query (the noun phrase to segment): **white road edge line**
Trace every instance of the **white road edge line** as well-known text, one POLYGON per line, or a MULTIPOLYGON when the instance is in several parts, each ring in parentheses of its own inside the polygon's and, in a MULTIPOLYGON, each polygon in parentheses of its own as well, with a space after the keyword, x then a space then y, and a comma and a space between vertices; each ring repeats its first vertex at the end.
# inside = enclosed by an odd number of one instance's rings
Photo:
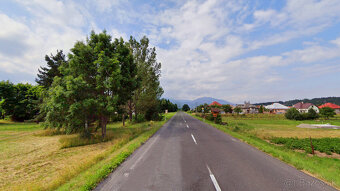
POLYGON ((191 134, 192 138, 196 145, 197 145, 197 143, 193 135, 194 134, 191 134))
POLYGON ((187 128, 190 128, 188 127, 190 126, 186 125, 187 128))
POLYGON ((207 168, 209 172, 210 177, 214 185, 216 191, 221 191, 221 188, 219 186, 217 181, 215 177, 212 173, 208 165, 206 165, 207 168))
POLYGON ((237 140, 233 138, 231 138, 232 141, 237 142, 237 140))
POLYGON ((158 135, 149 146, 147 149, 146 147, 146 149, 136 161, 130 168, 130 170, 133 170, 138 162, 140 161, 151 147, 157 140, 159 137, 158 135))

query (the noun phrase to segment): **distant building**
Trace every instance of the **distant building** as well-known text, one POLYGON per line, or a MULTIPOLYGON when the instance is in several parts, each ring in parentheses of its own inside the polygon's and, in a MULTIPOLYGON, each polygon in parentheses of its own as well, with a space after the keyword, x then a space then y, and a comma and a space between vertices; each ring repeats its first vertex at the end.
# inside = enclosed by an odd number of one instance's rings
POLYGON ((279 114, 286 113, 286 111, 290 108, 279 103, 273 103, 273 104, 265 106, 265 108, 269 110, 271 112, 269 113, 279 114))
POLYGON ((235 107, 238 107, 242 109, 242 114, 250 114, 257 113, 259 112, 259 108, 256 106, 252 104, 249 103, 251 102, 246 102, 245 100, 244 104, 239 104, 235 107))
POLYGON ((332 103, 326 103, 318 107, 320 108, 320 109, 325 107, 329 107, 333 109, 334 109, 337 114, 340 114, 340 106, 332 103))
POLYGON ((319 111, 318 107, 311 103, 308 103, 300 102, 293 105, 293 107, 297 109, 300 113, 307 113, 309 109, 313 109, 316 113, 319 113, 319 111))

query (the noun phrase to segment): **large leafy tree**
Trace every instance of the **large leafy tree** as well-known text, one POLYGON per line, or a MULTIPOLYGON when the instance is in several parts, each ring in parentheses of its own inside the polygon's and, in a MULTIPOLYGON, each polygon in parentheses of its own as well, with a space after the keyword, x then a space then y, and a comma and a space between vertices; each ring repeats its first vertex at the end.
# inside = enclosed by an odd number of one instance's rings
POLYGON ((40 67, 38 70, 38 75, 37 73, 38 78, 36 78, 36 82, 40 85, 46 88, 49 88, 52 84, 54 77, 59 76, 59 77, 62 75, 58 69, 62 64, 67 62, 65 55, 64 55, 62 50, 57 50, 57 51, 56 55, 51 54, 50 56, 46 55, 45 58, 47 65, 46 67, 40 67))
POLYGON ((113 43, 111 37, 105 31, 96 35, 93 31, 86 42, 77 42, 71 50, 68 64, 64 64, 59 68, 64 78, 56 77, 50 90, 48 98, 45 102, 45 109, 47 110, 46 123, 49 127, 61 128, 64 127, 68 132, 79 131, 84 132, 84 135, 89 135, 89 125, 98 119, 102 132, 103 139, 106 134, 106 126, 111 115, 118 110, 118 105, 123 104, 125 100, 121 99, 123 90, 121 84, 125 81, 121 72, 124 64, 120 56, 121 48, 117 47, 117 43, 113 43))
POLYGON ((128 110, 128 112, 130 120, 132 120, 132 113, 133 107, 132 98, 134 94, 136 89, 138 88, 140 79, 137 76, 137 68, 136 63, 134 60, 131 49, 130 50, 129 44, 125 43, 122 38, 118 39, 115 39, 114 43, 115 51, 118 57, 119 58, 117 58, 120 64, 120 68, 121 76, 119 94, 119 103, 123 118, 123 125, 124 123, 126 110, 128 110))
POLYGON ((161 74, 161 63, 158 62, 156 58, 156 48, 149 48, 149 38, 143 37, 139 42, 130 36, 129 44, 132 52, 134 60, 137 66, 137 77, 140 81, 137 88, 134 92, 134 96, 131 100, 132 106, 130 112, 133 110, 137 119, 138 114, 144 115, 147 120, 155 119, 159 118, 159 100, 164 91, 160 85, 159 79, 161 74))
POLYGON ((233 110, 232 109, 231 105, 227 104, 225 105, 222 106, 222 107, 225 113, 232 113, 233 110))

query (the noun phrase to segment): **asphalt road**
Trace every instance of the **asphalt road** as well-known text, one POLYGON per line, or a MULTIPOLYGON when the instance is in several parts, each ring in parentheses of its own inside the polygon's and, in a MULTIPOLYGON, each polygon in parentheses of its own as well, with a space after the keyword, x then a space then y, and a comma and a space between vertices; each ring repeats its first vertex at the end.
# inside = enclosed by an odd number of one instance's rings
POLYGON ((99 184, 95 190, 116 190, 129 191, 152 190, 162 191, 187 190, 201 191, 215 190, 260 191, 295 190, 303 191, 330 190, 336 190, 323 182, 300 171, 214 128, 182 112, 179 112, 163 126, 160 130, 135 152, 105 180, 99 184))

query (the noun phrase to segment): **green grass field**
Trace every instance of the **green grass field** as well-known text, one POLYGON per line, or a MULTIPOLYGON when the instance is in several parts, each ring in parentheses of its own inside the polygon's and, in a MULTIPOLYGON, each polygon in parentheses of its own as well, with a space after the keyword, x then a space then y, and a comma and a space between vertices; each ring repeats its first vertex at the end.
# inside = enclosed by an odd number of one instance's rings
POLYGON ((334 154, 339 146, 340 134, 340 130, 328 129, 308 129, 295 127, 301 123, 314 124, 329 123, 333 125, 340 125, 340 116, 338 115, 332 119, 323 121, 321 120, 295 121, 285 119, 283 115, 257 114, 253 115, 225 115, 221 118, 226 125, 219 125, 212 122, 193 115, 195 117, 249 144, 254 146, 263 151, 289 164, 294 166, 298 169, 303 171, 323 180, 336 188, 340 188, 340 160, 337 158, 330 158, 327 154, 334 154), (306 142, 310 136, 315 140, 322 140, 320 141, 315 141, 316 150, 321 150, 328 153, 323 155, 314 155, 309 154, 309 148, 306 142), (308 152, 301 152, 297 149, 305 150, 308 152), (292 139, 294 142, 290 142, 292 139), (277 140, 278 142, 272 141, 277 140))
MULTIPOLYGON (((76 134, 68 135, 61 135, 45 136, 51 134, 48 130, 43 130, 38 124, 30 123, 13 123, 5 121, 0 121, 0 190, 53 190, 57 189, 66 190, 86 190, 94 186, 125 159, 129 155, 144 142, 163 125, 167 121, 148 122, 133 124, 127 124, 126 127, 122 127, 121 123, 113 123, 108 125, 107 133, 111 138, 105 142, 91 142, 88 144, 87 140, 81 139, 76 134)), ((170 113, 165 116, 169 119, 176 113, 170 113)))

